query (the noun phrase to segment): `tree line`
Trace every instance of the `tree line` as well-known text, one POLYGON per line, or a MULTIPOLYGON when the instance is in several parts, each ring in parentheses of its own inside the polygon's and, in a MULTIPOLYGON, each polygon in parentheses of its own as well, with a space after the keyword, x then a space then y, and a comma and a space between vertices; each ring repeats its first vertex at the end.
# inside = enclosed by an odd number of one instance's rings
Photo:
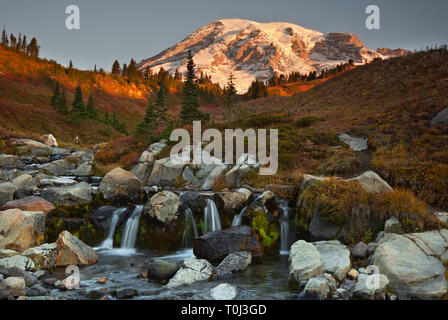
POLYGON ((4 26, 2 33, 1 40, 1 44, 3 47, 12 49, 25 54, 29 56, 37 58, 39 57, 40 47, 35 37, 34 36, 28 44, 27 36, 19 33, 18 39, 12 32, 8 38, 6 30, 6 26, 4 26))

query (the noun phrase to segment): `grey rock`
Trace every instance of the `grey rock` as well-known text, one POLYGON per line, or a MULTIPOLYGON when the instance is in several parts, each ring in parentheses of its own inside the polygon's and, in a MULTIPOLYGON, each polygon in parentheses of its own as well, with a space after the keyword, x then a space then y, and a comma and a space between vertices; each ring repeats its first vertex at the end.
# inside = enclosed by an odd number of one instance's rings
POLYGON ((247 269, 247 267, 251 264, 252 260, 252 256, 250 252, 244 251, 235 252, 231 253, 226 257, 224 259, 216 268, 216 276, 219 278, 224 278, 232 276, 235 273, 241 272, 247 269))
POLYGON ((18 267, 12 267, 8 268, 9 277, 20 277, 24 278, 25 282, 27 287, 31 287, 35 285, 38 281, 37 277, 34 274, 30 272, 28 272, 18 267))
POLYGON ((138 295, 138 291, 134 289, 130 288, 123 288, 121 289, 117 289, 116 293, 116 297, 119 299, 129 299, 134 297, 138 295))
POLYGON ((295 285, 293 284, 298 284, 302 281, 307 280, 323 273, 324 268, 320 253, 314 245, 303 240, 299 240, 292 245, 290 249, 289 262, 289 283, 295 285))
POLYGON ((21 168, 23 167, 23 163, 20 161, 18 156, 5 154, 0 154, 0 168, 21 168))
POLYGON ((26 294, 26 289, 25 280, 21 277, 10 277, 0 282, 0 300, 7 299, 10 297, 14 297, 23 296, 26 294))
POLYGON ((334 239, 337 235, 339 231, 340 227, 329 222, 324 218, 320 216, 316 207, 313 214, 309 227, 310 232, 316 239, 323 240, 329 240, 334 239))
POLYGON ((207 261, 203 259, 188 258, 184 260, 182 268, 178 270, 176 274, 170 279, 167 285, 169 289, 191 284, 200 281, 208 280, 212 274, 213 268, 211 264, 207 261))
POLYGON ((88 204, 92 201, 92 191, 91 187, 88 183, 82 182, 72 186, 62 187, 50 187, 43 193, 42 197, 48 201, 53 203, 58 206, 76 207, 88 204))
POLYGON ((381 193, 391 191, 393 190, 391 186, 385 181, 376 173, 372 171, 367 171, 362 174, 352 179, 345 180, 348 181, 358 181, 365 190, 370 193, 381 193))
POLYGON ((448 123, 448 107, 438 113, 431 121, 431 125, 433 126, 437 124, 441 124, 448 123))
POLYGON ((33 261, 30 259, 26 257, 18 255, 7 258, 1 259, 0 260, 0 267, 10 268, 15 267, 17 267, 23 270, 30 271, 35 271, 36 267, 33 261))
POLYGON ((8 202, 13 200, 14 198, 14 193, 16 192, 17 188, 13 183, 9 182, 1 182, 0 185, 0 206, 1 206, 8 202))
POLYGON ((168 158, 164 158, 154 162, 154 165, 150 176, 148 181, 148 185, 169 186, 174 186, 175 182, 177 178, 181 177, 183 171, 185 166, 184 164, 175 164, 168 158))
POLYGON ((50 294, 49 290, 48 290, 40 285, 38 284, 36 284, 26 290, 26 295, 29 296, 46 296, 50 294))
POLYGON ((170 191, 162 191, 152 196, 147 204, 143 210, 143 214, 146 214, 155 219, 166 225, 170 224, 173 221, 177 220, 179 216, 180 212, 179 211, 181 203, 179 197, 174 193, 170 191))
POLYGON ((384 231, 385 233, 389 233, 402 234, 403 232, 403 230, 401 224, 395 217, 388 219, 385 223, 384 231))
POLYGON ((364 259, 367 257, 368 251, 368 245, 363 242, 360 242, 350 248, 350 252, 353 258, 364 259))
POLYGON ((328 281, 325 277, 314 277, 310 279, 309 279, 304 289, 305 296, 307 296, 309 300, 310 299, 321 300, 325 300, 327 299, 330 292, 330 289, 328 281))
POLYGON ((167 261, 165 260, 156 259, 151 261, 148 264, 148 268, 147 272, 148 274, 148 278, 150 279, 159 281, 168 280, 174 276, 179 269, 179 266, 174 262, 167 261))
POLYGON ((238 294, 238 290, 236 286, 226 283, 222 283, 210 290, 210 296, 215 300, 232 300, 236 298, 238 294))
POLYGON ((367 144, 368 140, 367 139, 359 138, 352 137, 347 134, 343 133, 338 136, 338 139, 348 145, 349 145, 350 149, 357 152, 367 150, 368 148, 367 144))
POLYGON ((323 265, 324 271, 325 271, 335 276, 339 281, 345 279, 347 273, 351 267, 350 257, 350 253, 348 249, 337 240, 327 241, 314 242, 313 244, 319 252, 323 265))
POLYGON ((36 265, 41 269, 52 269, 55 265, 58 254, 58 249, 56 243, 51 243, 49 244, 43 244, 43 245, 25 250, 21 255, 29 258, 33 260, 36 265))
POLYGON ((376 300, 374 299, 384 300, 385 298, 384 291, 389 283, 388 279, 385 275, 381 274, 368 275, 364 274, 360 274, 358 281, 353 292, 353 297, 356 298, 366 300, 376 300), (377 280, 374 280, 374 277, 377 277, 377 280))

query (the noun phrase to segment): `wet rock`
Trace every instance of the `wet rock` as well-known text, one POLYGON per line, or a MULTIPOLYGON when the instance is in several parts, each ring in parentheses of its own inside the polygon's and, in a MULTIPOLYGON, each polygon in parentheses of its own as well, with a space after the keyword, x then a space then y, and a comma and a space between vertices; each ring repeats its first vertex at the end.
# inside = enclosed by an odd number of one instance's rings
POLYGON ((235 273, 243 272, 251 264, 252 260, 252 256, 250 252, 244 251, 235 252, 230 254, 226 256, 222 262, 216 267, 216 275, 218 279, 230 277, 235 273))
POLYGON ((367 139, 360 138, 356 138, 352 137, 347 134, 343 133, 338 136, 338 139, 346 144, 354 151, 363 151, 368 149, 367 143, 367 139))
POLYGON ((149 201, 145 206, 143 210, 143 214, 147 215, 152 218, 156 219, 163 224, 167 225, 174 221, 178 219, 180 213, 179 211, 181 203, 179 197, 174 193, 170 191, 163 191, 158 193, 151 197, 149 201))
POLYGON ((50 269, 54 267, 58 256, 58 248, 56 243, 50 243, 48 244, 44 244, 38 247, 28 249, 24 251, 21 255, 32 259, 35 264, 41 269, 50 269))
POLYGON ((351 294, 352 295, 354 290, 356 286, 356 282, 357 281, 353 280, 346 279, 341 283, 340 288, 345 290, 351 294))
POLYGON ((7 299, 9 298, 7 297, 15 297, 22 296, 26 295, 26 287, 24 279, 20 277, 10 277, 0 282, 0 300, 7 299))
POLYGON ((90 162, 85 162, 81 164, 80 164, 76 169, 70 170, 69 174, 74 176, 81 177, 87 177, 92 175, 93 174, 93 170, 92 165, 90 162))
POLYGON ((365 190, 370 193, 381 193, 391 191, 393 190, 391 186, 385 181, 376 173, 372 171, 366 171, 361 175, 352 179, 348 179, 347 181, 358 181, 365 190))
POLYGON ((0 154, 0 168, 21 168, 23 167, 23 163, 20 160, 18 156, 5 154, 0 154))
POLYGON ((24 278, 26 286, 30 287, 36 284, 38 281, 37 277, 32 273, 24 270, 19 267, 16 266, 8 268, 8 273, 10 277, 20 277, 24 278))
POLYGON ((0 249, 0 259, 7 258, 20 254, 18 252, 14 250, 4 249, 0 249))
POLYGON ((42 212, 35 212, 23 211, 19 209, 11 209, 0 212, 0 248, 5 249, 11 249, 20 252, 40 244, 40 243, 44 238, 46 215, 42 212))
POLYGON ((158 259, 156 259, 149 262, 147 272, 148 278, 154 280, 159 281, 163 281, 171 279, 176 273, 179 269, 179 267, 176 263, 164 260, 158 259))
POLYGON ((347 290, 341 288, 337 288, 332 294, 332 299, 335 300, 350 300, 352 296, 347 290))
POLYGON ((36 278, 38 279, 42 279, 50 274, 49 273, 47 270, 43 270, 41 269, 39 270, 38 270, 33 273, 36 278))
POLYGON ((304 293, 305 295, 308 299, 319 300, 325 300, 327 299, 330 292, 330 289, 328 281, 325 277, 312 277, 314 278, 309 279, 304 289, 304 293))
POLYGON ((215 287, 210 290, 210 296, 215 300, 232 300, 236 298, 238 294, 238 290, 236 286, 226 283, 222 283, 215 287))
POLYGON ((321 217, 317 210, 315 208, 309 227, 309 231, 314 238, 321 240, 330 240, 335 238, 339 234, 340 227, 332 223, 328 222, 325 218, 321 217))
POLYGON ((431 125, 433 126, 439 124, 443 124, 448 123, 448 107, 438 113, 431 121, 431 125))
POLYGON ((35 271, 36 267, 34 263, 31 259, 28 258, 20 255, 16 255, 11 257, 7 258, 0 259, 0 267, 9 268, 16 267, 26 271, 35 271))
POLYGON ((175 288, 184 285, 188 285, 200 281, 208 280, 212 274, 213 268, 211 264, 207 260, 201 259, 189 258, 185 259, 182 266, 177 272, 169 281, 166 288, 175 288))
POLYGON ((58 206, 67 207, 77 207, 82 206, 88 204, 92 201, 92 191, 91 187, 88 183, 82 182, 72 186, 62 187, 50 187, 43 193, 42 197, 48 201, 53 203, 58 206))
POLYGON ((324 269, 323 263, 319 252, 314 245, 303 240, 299 240, 292 245, 290 249, 289 262, 289 283, 293 286, 297 286, 301 282, 322 274, 324 269))
POLYGON ((31 287, 26 290, 26 295, 29 296, 46 296, 50 294, 49 290, 48 290, 40 285, 39 284, 35 284, 35 285, 31 287))
POLYGON ((256 156, 252 154, 244 153, 240 157, 237 161, 234 167, 227 172, 224 177, 227 185, 231 188, 236 187, 240 187, 241 183, 244 178, 249 172, 253 171, 261 166, 263 164, 256 161, 256 156))
POLYGON ((96 263, 98 259, 98 255, 93 249, 71 234, 67 231, 63 231, 59 236, 56 242, 58 249, 58 256, 56 262, 56 266, 59 267, 71 265, 86 266, 91 265, 96 263))
POLYGON ((325 271, 333 275, 339 280, 343 280, 350 269, 351 264, 350 259, 350 253, 348 249, 338 241, 334 240, 335 241, 328 241, 314 242, 313 244, 319 252, 323 265, 324 271, 325 271))
POLYGON ((448 212, 438 212, 434 214, 439 220, 445 223, 448 223, 448 212))
POLYGON ((107 293, 104 289, 105 288, 100 288, 102 289, 96 289, 88 290, 85 294, 85 295, 88 299, 95 300, 99 300, 103 298, 107 293))
POLYGON ((140 197, 143 191, 140 180, 136 176, 130 172, 119 168, 115 168, 106 175, 101 182, 99 189, 103 195, 106 200, 117 202, 136 202, 140 197))
POLYGON ((101 284, 106 284, 107 280, 108 280, 107 277, 103 277, 99 279, 96 281, 96 283, 101 284))
POLYGON ((52 288, 56 287, 56 283, 59 281, 55 278, 45 278, 40 281, 40 284, 47 288, 52 288))
POLYGON ((209 190, 211 189, 215 179, 221 175, 221 173, 228 167, 221 160, 217 158, 212 156, 206 151, 202 149, 202 158, 200 164, 191 164, 186 166, 182 174, 183 179, 189 184, 199 186, 201 190, 209 190))
POLYGON ((3 205, 8 202, 13 200, 14 198, 14 193, 16 192, 17 188, 13 183, 9 182, 1 182, 0 185, 0 205, 3 205))
MULTIPOLYGON (((386 275, 390 282, 391 287, 397 292, 397 295, 400 300, 411 299, 440 299, 445 295, 448 289, 447 281, 445 278, 445 269, 441 261, 433 255, 429 255, 417 245, 417 243, 405 235, 399 235, 390 233, 386 233, 379 241, 378 245, 372 257, 373 264, 377 266, 382 274, 386 275)), ((442 229, 441 233, 444 233, 446 240, 448 237, 448 231, 442 229)), ((425 240, 430 240, 431 236, 425 240)), ((437 241, 442 241, 439 237, 437 241)), ((412 234, 415 236, 420 234, 412 234)), ((448 246, 446 242, 444 246, 448 246)))
POLYGON ((351 279, 356 280, 359 276, 360 273, 355 269, 351 269, 347 274, 347 276, 351 279))
POLYGON ((368 245, 363 242, 360 242, 350 248, 350 252, 352 256, 353 257, 359 259, 364 259, 367 257, 368 251, 368 245))
POLYGON ((358 279, 357 283, 353 292, 353 297, 364 300, 373 300, 377 299, 380 300, 384 300, 385 296, 384 291, 389 283, 388 279, 384 274, 371 275, 361 274, 358 279), (372 276, 373 277, 377 277, 379 280, 373 280, 372 276))
POLYGON ((130 288, 123 288, 121 289, 117 289, 116 293, 116 297, 119 299, 129 299, 134 297, 138 295, 138 291, 134 289, 130 288))
POLYGON ((30 154, 34 156, 46 156, 51 154, 51 148, 48 146, 40 142, 29 139, 12 139, 11 141, 18 146, 19 153, 22 155, 26 154, 30 154))
POLYGON ((42 198, 34 196, 29 196, 24 198, 16 200, 10 201, 3 205, 0 209, 2 211, 12 209, 19 209, 23 211, 35 211, 42 212, 46 214, 50 213, 54 209, 54 205, 50 202, 49 202, 42 198))
MULTIPOLYGON (((102 206, 92 213, 89 217, 95 226, 107 231, 109 229, 112 217, 117 210, 117 207, 107 206, 102 206)), ((132 208, 130 207, 123 211, 119 211, 119 220, 118 218, 117 226, 125 222, 129 216, 132 212, 132 208)))
POLYGON ((385 233, 389 233, 402 234, 404 233, 400 222, 394 217, 389 219, 385 222, 384 231, 385 233))
POLYGON ((164 158, 159 160, 155 161, 151 174, 148 181, 148 185, 169 186, 174 186, 176 180, 181 176, 185 166, 184 164, 175 164, 168 158, 164 158))
POLYGON ((70 186, 74 185, 78 183, 77 181, 69 178, 62 177, 58 178, 54 177, 55 178, 50 178, 42 179, 39 181, 39 185, 42 187, 53 187, 70 186))
POLYGON ((263 253, 261 244, 257 240, 256 236, 248 226, 241 226, 239 227, 235 227, 228 229, 210 232, 194 240, 193 245, 193 250, 196 257, 205 259, 215 264, 219 264, 230 253, 241 251, 247 251, 251 253, 253 258, 258 259, 262 257, 263 253))

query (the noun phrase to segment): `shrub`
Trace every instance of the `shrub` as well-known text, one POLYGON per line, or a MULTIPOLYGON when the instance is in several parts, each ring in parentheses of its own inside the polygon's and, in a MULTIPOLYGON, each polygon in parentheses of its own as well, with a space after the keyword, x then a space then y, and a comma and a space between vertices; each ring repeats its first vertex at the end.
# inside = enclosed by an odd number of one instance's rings
POLYGON ((317 122, 319 119, 313 116, 306 116, 308 117, 303 117, 298 119, 295 124, 299 128, 305 128, 310 126, 317 122))

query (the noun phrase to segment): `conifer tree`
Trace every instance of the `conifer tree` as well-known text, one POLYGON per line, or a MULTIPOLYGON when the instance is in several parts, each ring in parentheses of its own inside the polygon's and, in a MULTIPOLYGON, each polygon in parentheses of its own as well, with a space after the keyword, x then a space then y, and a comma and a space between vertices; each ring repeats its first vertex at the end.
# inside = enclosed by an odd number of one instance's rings
POLYGON ((232 73, 231 73, 229 77, 225 93, 226 96, 225 105, 229 110, 230 114, 230 119, 232 123, 233 121, 233 107, 236 101, 236 95, 237 93, 234 82, 234 77, 232 73))
POLYGON ((37 41, 35 37, 33 37, 30 42, 29 47, 29 55, 33 57, 39 57, 40 47, 37 42, 37 41))
POLYGON ((166 112, 167 111, 166 104, 166 90, 164 85, 161 81, 159 90, 157 94, 156 105, 157 106, 158 120, 162 122, 166 122, 167 121, 167 117, 166 112))
POLYGON ((119 63, 118 60, 115 60, 113 64, 112 69, 111 71, 112 75, 120 75, 121 73, 121 68, 119 63))
POLYGON ((72 113, 78 115, 78 116, 82 116, 85 115, 85 106, 84 106, 82 90, 80 83, 76 88, 75 95, 72 105, 72 113))
POLYGON ((88 100, 86 108, 86 113, 89 118, 96 119, 97 117, 97 110, 94 106, 93 100, 93 96, 94 95, 90 94, 88 100))
POLYGON ((27 39, 25 34, 23 37, 23 38, 21 46, 21 51, 25 53, 26 52, 27 44, 27 39))
POLYGON ((128 69, 127 64, 124 63, 123 65, 122 72, 122 76, 125 77, 128 75, 128 69))
POLYGON ((195 73, 195 65, 190 51, 188 57, 187 67, 187 71, 185 75, 185 80, 183 88, 183 95, 182 108, 180 116, 184 123, 188 123, 194 120, 204 120, 208 117, 198 109, 199 106, 198 89, 197 79, 195 73))
POLYGON ((137 65, 133 58, 131 59, 129 66, 127 68, 127 75, 130 82, 134 82, 137 81, 138 75, 137 65))
POLYGON ((154 103, 150 103, 147 108, 146 110, 144 119, 137 126, 135 132, 136 135, 150 142, 152 142, 152 141, 155 136, 155 132, 158 126, 158 119, 156 111, 156 106, 154 103))
POLYGON ((11 48, 15 48, 16 46, 16 42, 17 40, 15 36, 11 33, 10 38, 10 46, 11 48))
POLYGON ((55 107, 57 107, 57 103, 60 95, 60 86, 59 82, 56 82, 52 99, 51 100, 51 105, 55 107))
POLYGON ((105 111, 105 115, 104 122, 107 124, 109 124, 110 120, 110 118, 108 110, 105 111))
POLYGON ((68 110, 67 106, 66 99, 65 91, 63 89, 57 100, 57 106, 56 106, 59 113, 64 114, 68 114, 68 110))
POLYGON ((6 31, 6 28, 5 25, 2 32, 1 43, 4 47, 6 47, 10 44, 9 43, 6 31))

